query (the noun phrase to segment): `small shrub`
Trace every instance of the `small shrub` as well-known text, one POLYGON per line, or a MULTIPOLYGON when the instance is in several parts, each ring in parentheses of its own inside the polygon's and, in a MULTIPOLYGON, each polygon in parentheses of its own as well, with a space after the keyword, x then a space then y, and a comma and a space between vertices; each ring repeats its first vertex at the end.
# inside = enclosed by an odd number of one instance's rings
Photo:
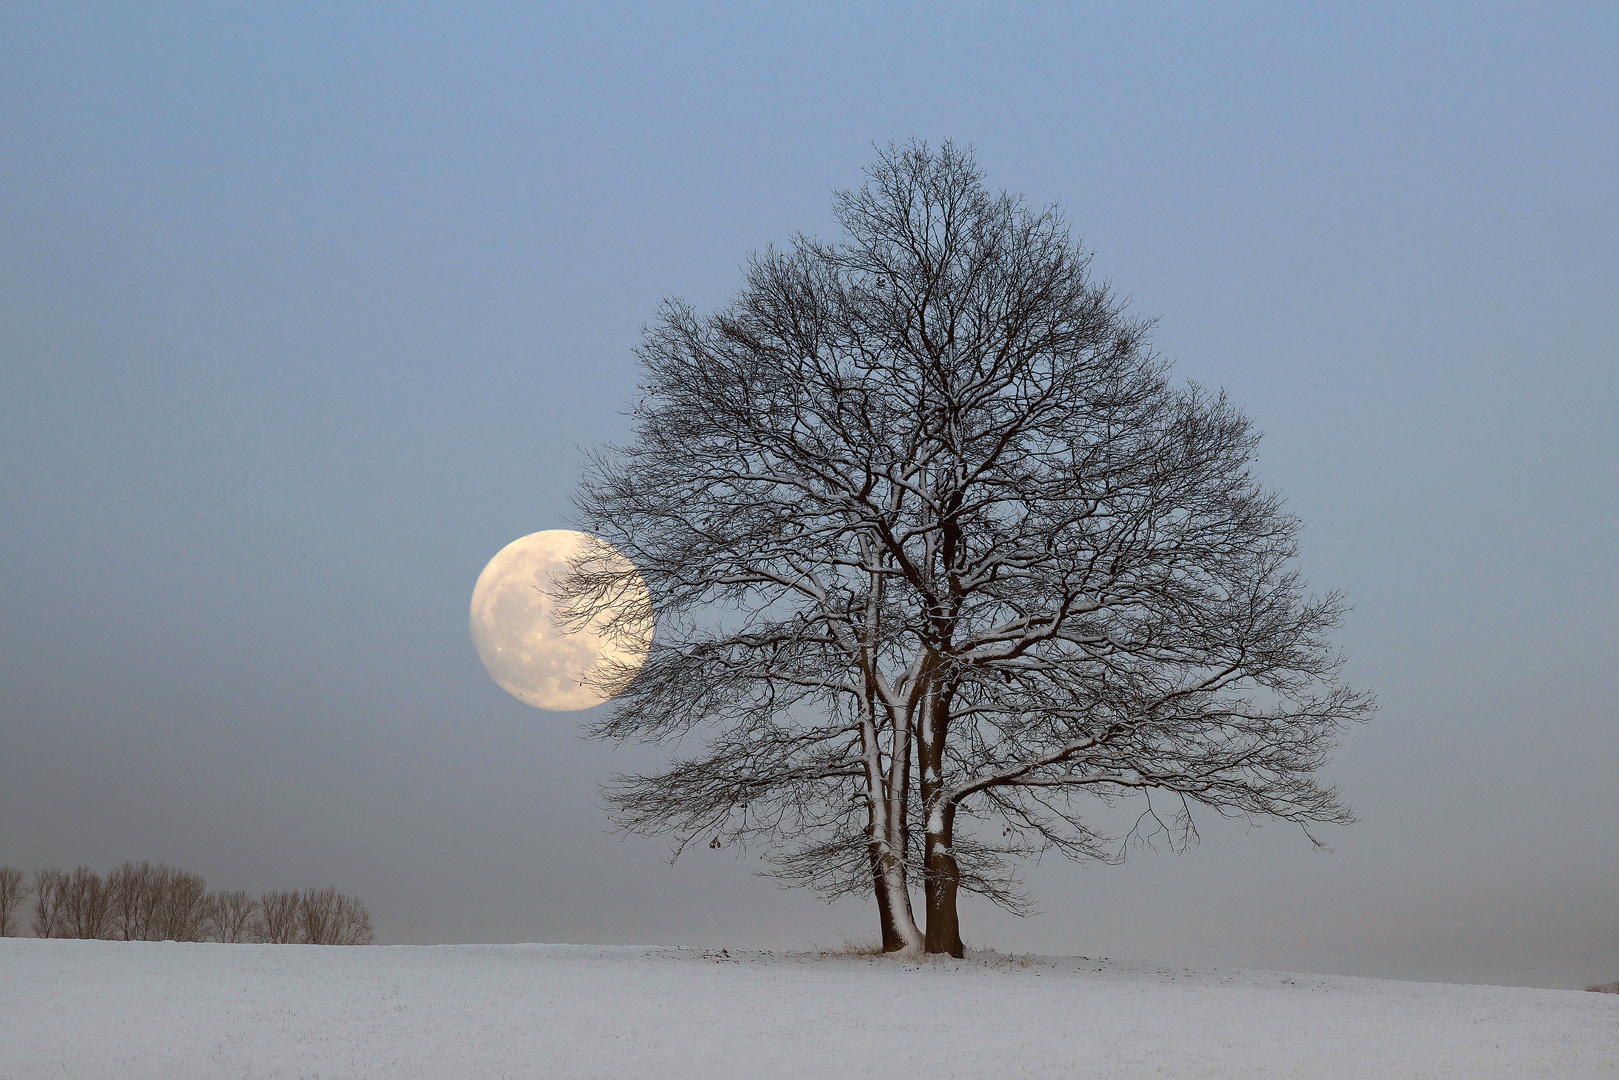
POLYGON ((1598 984, 1587 986, 1585 989, 1590 992, 1619 994, 1619 981, 1615 981, 1607 984, 1598 984))

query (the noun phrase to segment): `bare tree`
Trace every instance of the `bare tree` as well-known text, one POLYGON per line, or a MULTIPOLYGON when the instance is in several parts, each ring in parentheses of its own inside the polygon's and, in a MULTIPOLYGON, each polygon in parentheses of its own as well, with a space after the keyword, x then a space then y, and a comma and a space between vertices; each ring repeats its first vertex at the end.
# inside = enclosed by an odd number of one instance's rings
POLYGON ((105 881, 90 867, 81 865, 63 879, 59 896, 59 936, 84 939, 96 939, 110 937, 114 929, 110 906, 110 894, 105 881))
POLYGON ((17 868, 9 866, 0 866, 0 937, 16 936, 18 928, 14 912, 30 892, 23 872, 17 868))
POLYGON ((300 898, 298 914, 300 941, 311 944, 335 944, 327 939, 336 929, 337 906, 338 894, 334 887, 318 889, 311 887, 305 890, 300 898))
POLYGON ((222 915, 220 898, 216 892, 210 891, 203 896, 201 903, 201 917, 199 921, 198 941, 222 941, 220 923, 222 915))
POLYGON ((51 868, 36 871, 33 876, 34 909, 31 924, 32 933, 39 938, 61 937, 61 901, 67 878, 60 869, 51 868))
POLYGON ((359 901, 339 893, 332 887, 317 889, 311 887, 305 890, 299 901, 300 940, 309 944, 334 945, 353 945, 370 944, 374 938, 369 913, 359 901))
POLYGON ((149 939, 156 906, 153 885, 154 867, 147 861, 135 863, 126 861, 113 869, 107 876, 110 916, 116 935, 121 939, 131 941, 149 939))
POLYGON ((38 937, 115 938, 131 941, 150 940, 292 943, 363 945, 375 941, 371 917, 363 902, 329 888, 268 892, 256 900, 244 890, 209 893, 202 876, 165 864, 123 862, 104 879, 84 865, 69 874, 53 869, 36 871, 31 890, 20 870, 0 866, 0 937, 14 934, 13 911, 30 892, 35 896, 32 929, 38 937))
POLYGON ((253 929, 258 902, 243 890, 217 892, 213 897, 214 931, 219 940, 226 943, 235 943, 253 940, 253 929))
POLYGON ((375 937, 371 915, 365 905, 357 898, 340 895, 338 899, 338 907, 333 923, 332 944, 351 946, 369 945, 374 943, 375 937))
POLYGON ((150 933, 154 940, 202 941, 209 930, 210 909, 205 880, 201 875, 160 864, 152 872, 153 915, 150 933))
MULTIPOLYGON (((584 527, 617 546, 646 579, 659 630, 643 669, 596 672, 596 684, 620 697, 593 734, 611 739, 674 740, 701 731, 705 750, 661 773, 618 777, 608 789, 622 827, 676 836, 676 854, 693 840, 770 844, 778 874, 831 895, 873 888, 886 945, 962 955, 956 895, 964 888, 1021 911, 1016 859, 1051 848, 1073 858, 1122 858, 1125 840, 1161 829, 1175 848, 1195 841, 1192 807, 1309 824, 1353 820, 1335 791, 1314 779, 1344 726, 1369 714, 1372 699, 1341 684, 1329 636, 1342 617, 1339 596, 1310 597, 1293 567, 1299 523, 1253 476, 1257 433, 1222 395, 1172 384, 1147 330, 1090 271, 1060 212, 987 191, 973 157, 949 145, 891 147, 833 208, 847 240, 835 245, 802 238, 753 258, 738 298, 711 317, 671 300, 638 351, 644 369, 634 443, 594 454, 576 500, 584 527), (1085 795, 1144 801, 1136 830, 1103 835, 1084 817, 1085 795), (915 923, 908 889, 919 880, 926 900, 926 934, 915 923)), ((560 590, 567 616, 630 632, 647 618, 626 568, 601 547, 584 555, 560 590)))
POLYGON ((253 930, 253 935, 256 941, 274 944, 297 943, 302 937, 301 910, 301 895, 297 890, 267 891, 260 896, 257 906, 257 915, 253 930))

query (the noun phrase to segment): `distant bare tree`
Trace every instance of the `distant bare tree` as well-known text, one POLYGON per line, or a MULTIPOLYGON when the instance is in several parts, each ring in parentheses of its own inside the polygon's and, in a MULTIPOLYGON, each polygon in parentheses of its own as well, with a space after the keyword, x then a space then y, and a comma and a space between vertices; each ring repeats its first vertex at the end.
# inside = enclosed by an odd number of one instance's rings
POLYGON ((14 917, 15 911, 29 891, 24 874, 21 870, 10 866, 0 866, 0 937, 16 936, 18 927, 14 917))
POLYGON ((59 936, 83 939, 98 939, 112 936, 114 926, 109 905, 110 894, 105 881, 90 867, 81 865, 64 879, 58 903, 60 913, 59 936))
POLYGON ((161 886, 156 896, 152 933, 155 940, 201 941, 206 933, 210 914, 205 880, 201 875, 160 864, 155 875, 161 886))
POLYGON ((34 911, 31 923, 31 929, 36 937, 45 938, 60 936, 60 924, 61 920, 60 905, 66 877, 60 869, 51 868, 36 871, 33 877, 34 911))
POLYGON ((1619 994, 1619 981, 1615 981, 1607 984, 1598 984, 1587 986, 1585 989, 1590 992, 1619 994))
POLYGON ((371 917, 365 905, 357 898, 341 896, 333 943, 341 945, 369 945, 374 943, 375 937, 371 917))
POLYGON ((54 868, 35 872, 31 888, 21 870, 0 866, 0 936, 12 936, 17 930, 13 912, 30 893, 35 899, 31 927, 37 937, 243 942, 363 945, 375 941, 371 916, 362 902, 330 888, 266 892, 256 899, 243 890, 208 893, 203 876, 161 863, 125 861, 104 878, 85 865, 68 874, 54 868))
POLYGON ((338 893, 334 887, 318 889, 311 887, 305 890, 300 900, 299 910, 300 936, 304 942, 312 944, 335 944, 327 939, 336 926, 338 893))
POLYGON ((335 887, 317 889, 310 887, 303 892, 299 906, 301 940, 306 943, 328 945, 355 945, 370 944, 374 937, 369 914, 361 902, 337 892, 335 887))
POLYGON ((171 875, 175 872, 175 868, 159 862, 151 867, 146 883, 146 909, 141 931, 141 940, 165 940, 167 936, 164 932, 164 908, 166 904, 171 875))
POLYGON ((200 921, 199 936, 194 940, 203 941, 219 941, 219 926, 221 914, 218 895, 211 891, 205 894, 202 899, 202 917, 200 921))
POLYGON ((252 936, 258 941, 273 944, 296 943, 302 938, 300 893, 294 890, 266 891, 259 898, 252 936))
POLYGON ((139 863, 124 862, 108 874, 107 883, 110 900, 110 916, 117 936, 124 940, 147 940, 152 922, 154 899, 152 892, 153 866, 145 860, 139 863))
POLYGON ((247 942, 253 939, 253 925, 259 902, 243 890, 216 892, 213 897, 214 932, 220 942, 231 943, 247 942))

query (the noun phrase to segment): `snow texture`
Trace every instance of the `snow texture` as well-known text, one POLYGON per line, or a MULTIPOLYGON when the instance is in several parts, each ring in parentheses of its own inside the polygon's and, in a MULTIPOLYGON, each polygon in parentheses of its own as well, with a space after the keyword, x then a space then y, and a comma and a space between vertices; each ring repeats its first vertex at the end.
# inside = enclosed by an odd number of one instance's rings
POLYGON ((979 956, 918 965, 892 959, 665 948, 544 945, 333 947, 0 939, 0 1076, 7 1078, 349 1078, 610 1077, 705 1078, 981 1077, 1510 1078, 1619 1077, 1619 997, 1607 994, 1216 969, 1153 969, 1083 958, 979 956))

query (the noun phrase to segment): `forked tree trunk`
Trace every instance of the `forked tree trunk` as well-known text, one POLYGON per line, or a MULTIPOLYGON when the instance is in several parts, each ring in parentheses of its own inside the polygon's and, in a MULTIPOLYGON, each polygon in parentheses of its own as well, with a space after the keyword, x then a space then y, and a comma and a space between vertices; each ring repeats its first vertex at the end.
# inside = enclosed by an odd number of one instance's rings
POLYGON ((874 884, 882 930, 883 948, 886 953, 909 949, 919 951, 924 948, 924 935, 915 920, 901 859, 877 851, 874 844, 874 884))
POLYGON ((875 721, 877 704, 875 695, 868 693, 862 728, 868 787, 868 850, 884 952, 923 948, 923 935, 915 919, 905 875, 906 829, 906 800, 908 789, 909 742, 902 727, 893 743, 889 775, 882 772, 875 721))
POLYGON ((882 844, 873 838, 868 844, 868 852, 872 869, 872 878, 880 925, 882 948, 885 953, 898 951, 904 948, 906 944, 896 925, 885 879, 882 855, 882 844))
POLYGON ((903 851, 904 839, 890 835, 888 845, 874 840, 869 846, 873 875, 873 884, 878 906, 884 952, 895 952, 907 949, 919 951, 924 949, 924 935, 915 918, 902 857, 892 852, 903 851))

